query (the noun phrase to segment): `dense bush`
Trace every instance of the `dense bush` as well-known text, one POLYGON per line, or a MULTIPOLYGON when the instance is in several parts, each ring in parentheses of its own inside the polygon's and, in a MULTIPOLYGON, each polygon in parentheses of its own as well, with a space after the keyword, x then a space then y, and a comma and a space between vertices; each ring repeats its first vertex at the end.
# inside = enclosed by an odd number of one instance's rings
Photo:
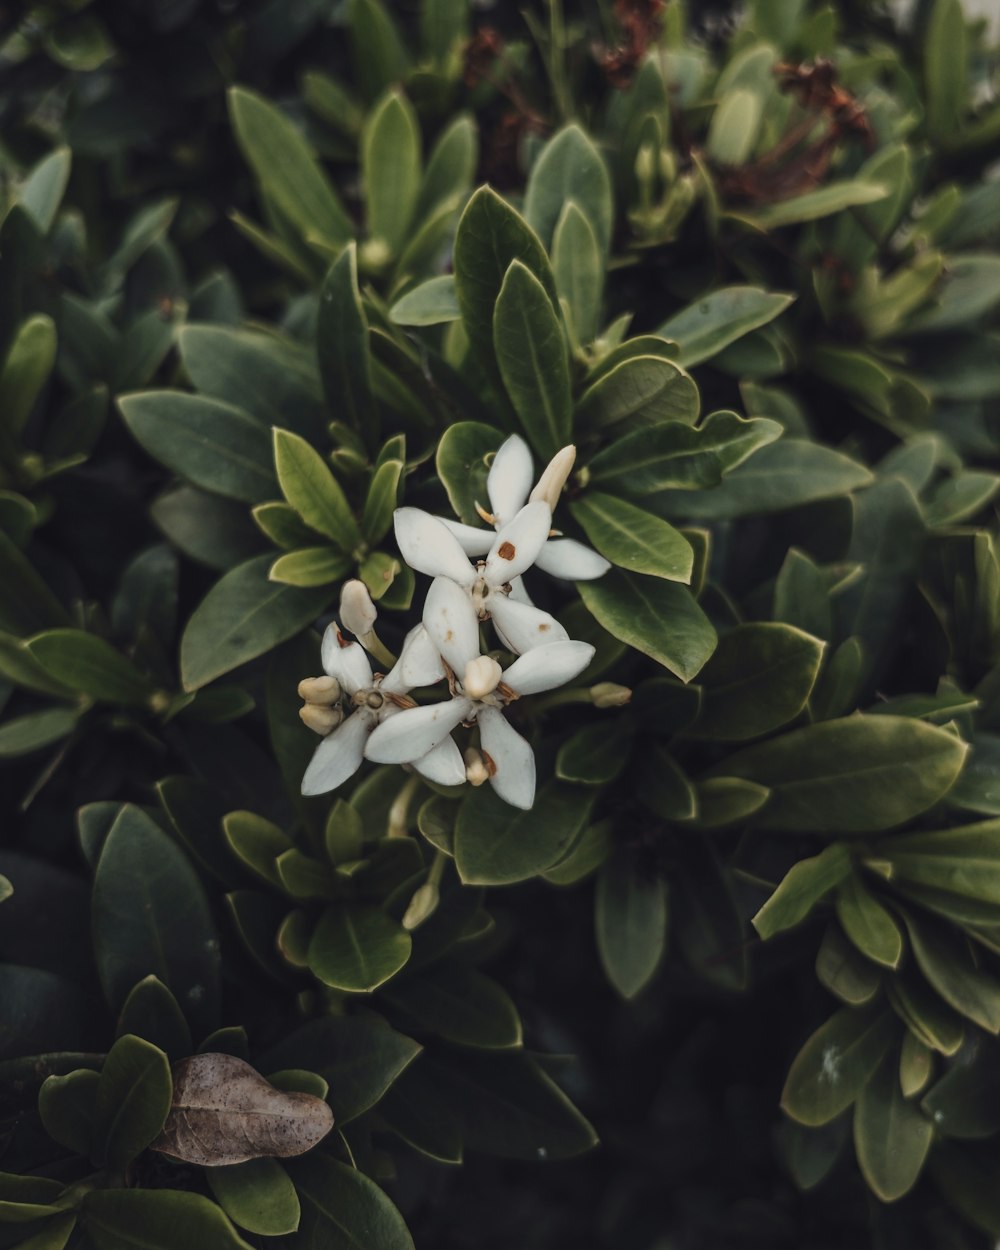
POLYGON ((756 0, 744 11, 659 0, 483 6, 460 0, 77 1, 0 19, 0 721, 0 1248, 218 1250, 228 1247, 466 1248, 979 1247, 1000 1238, 1000 567, 997 548, 1000 226, 998 58, 957 0, 919 4, 910 28, 863 1, 756 0))

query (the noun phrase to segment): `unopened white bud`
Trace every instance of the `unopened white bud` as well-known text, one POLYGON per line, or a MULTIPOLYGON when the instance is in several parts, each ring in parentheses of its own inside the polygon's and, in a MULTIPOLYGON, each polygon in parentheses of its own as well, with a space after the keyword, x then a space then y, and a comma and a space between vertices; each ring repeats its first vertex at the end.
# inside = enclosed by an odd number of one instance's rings
POLYGON ((463 678, 463 690, 468 697, 476 700, 484 698, 495 690, 502 677, 502 668, 496 660, 488 656, 481 656, 467 663, 463 678))
POLYGON ((590 688, 589 693, 594 706, 600 708, 609 708, 623 706, 629 703, 632 697, 632 692, 631 688, 612 682, 600 682, 590 688))
POLYGON ((431 916, 437 908, 440 900, 440 893, 437 885, 429 880, 417 889, 411 899, 401 922, 402 926, 405 930, 411 931, 416 928, 431 916))
POLYGON ((482 754, 478 749, 471 747, 465 750, 464 759, 466 770, 466 779, 474 787, 478 787, 484 784, 489 778, 489 771, 482 754))
POLYGON ((377 610, 364 583, 357 579, 350 579, 343 585, 340 598, 339 615, 344 629, 358 637, 363 637, 371 631, 377 618, 377 610))
POLYGON ((330 706, 337 702, 341 695, 341 688, 337 678, 330 676, 303 679, 298 686, 298 695, 308 704, 314 704, 320 706, 330 706))
POLYGON ((568 445, 557 452, 546 467, 530 495, 528 502, 543 501, 548 504, 551 511, 555 510, 564 486, 574 465, 576 457, 576 449, 574 445, 568 445))
POLYGON ((314 732, 324 737, 330 734, 340 723, 343 717, 342 709, 338 707, 324 707, 309 703, 305 703, 299 710, 300 717, 304 724, 314 732))

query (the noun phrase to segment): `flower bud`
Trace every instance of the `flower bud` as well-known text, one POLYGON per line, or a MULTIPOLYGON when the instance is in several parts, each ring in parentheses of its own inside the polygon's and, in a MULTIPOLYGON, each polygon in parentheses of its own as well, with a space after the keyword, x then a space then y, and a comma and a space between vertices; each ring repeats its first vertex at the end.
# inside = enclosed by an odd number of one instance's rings
POLYGON ((339 613, 340 619, 344 629, 358 637, 363 637, 371 631, 377 618, 377 611, 366 586, 358 578, 346 581, 341 591, 339 613))
POLYGON ((473 747, 465 749, 464 760, 466 768, 466 779, 474 787, 479 787, 489 779, 489 772, 484 759, 480 751, 473 747))
POLYGON ((550 510, 554 511, 559 500, 561 493, 575 462, 577 449, 571 444, 561 449, 549 462, 531 493, 528 502, 543 501, 548 503, 550 510))
POLYGON ((594 706, 600 708, 608 708, 624 706, 630 702, 632 697, 632 692, 631 688, 612 682, 600 682, 590 688, 589 693, 594 706))
POLYGON ((338 707, 324 707, 309 703, 305 703, 299 710, 300 717, 304 724, 314 732, 324 737, 330 734, 340 723, 343 717, 342 709, 338 707))
POLYGON ((467 663, 462 683, 464 692, 470 699, 482 699, 494 691, 501 680, 502 670, 498 662, 489 656, 481 656, 467 663))
POLYGON ((435 883, 428 881, 417 889, 411 899, 401 922, 403 928, 408 931, 415 929, 432 915, 438 906, 440 897, 439 888, 435 883))
POLYGON ((299 684, 297 690, 299 696, 308 704, 312 704, 323 707, 330 707, 339 700, 341 693, 340 685, 337 679, 331 676, 322 676, 303 679, 299 684))

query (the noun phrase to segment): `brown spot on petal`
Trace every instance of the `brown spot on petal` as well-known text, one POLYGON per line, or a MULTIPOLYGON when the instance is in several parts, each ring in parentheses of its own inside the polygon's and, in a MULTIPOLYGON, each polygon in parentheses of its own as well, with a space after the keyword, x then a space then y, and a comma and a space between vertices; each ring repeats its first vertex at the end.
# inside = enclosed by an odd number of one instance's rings
POLYGON ((548 631, 551 627, 548 622, 541 622, 538 627, 539 632, 542 633, 548 631))
POLYGON ((450 628, 445 635, 445 641, 449 642, 454 639, 454 633, 450 628))
POLYGON ((498 551, 499 558, 509 561, 513 560, 516 554, 516 548, 511 542, 505 541, 500 547, 498 551))
POLYGON ((344 637, 344 636, 338 628, 336 632, 336 636, 338 644, 342 649, 351 645, 350 640, 344 637))
POLYGON ((480 751, 488 774, 491 778, 495 776, 497 772, 497 766, 495 762, 488 752, 480 748, 480 751))

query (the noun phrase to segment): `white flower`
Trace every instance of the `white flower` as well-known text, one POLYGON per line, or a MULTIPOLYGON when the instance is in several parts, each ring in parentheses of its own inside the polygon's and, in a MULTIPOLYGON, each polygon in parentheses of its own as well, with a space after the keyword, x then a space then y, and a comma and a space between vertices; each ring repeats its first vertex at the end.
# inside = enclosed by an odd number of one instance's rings
MULTIPOLYGON (((345 641, 335 622, 327 628, 322 644, 322 665, 327 676, 336 679, 353 709, 336 730, 319 742, 300 786, 304 795, 316 795, 335 789, 358 770, 374 730, 390 717, 417 706, 408 696, 409 689, 433 684, 444 676, 440 653, 421 625, 409 632, 397 663, 386 676, 373 674, 370 662, 361 644, 345 641)), ((457 785, 465 781, 465 764, 457 747, 449 738, 408 761, 427 779, 446 785, 457 785)))
POLYGON ((535 794, 535 762, 531 746, 508 723, 502 710, 516 698, 557 687, 581 674, 595 652, 590 644, 565 639, 529 650, 504 671, 494 660, 479 655, 478 627, 474 617, 467 613, 468 598, 461 587, 442 575, 432 583, 425 608, 426 630, 453 673, 453 697, 447 702, 407 709, 378 725, 368 740, 367 758, 384 763, 414 763, 451 741, 450 734, 460 723, 478 723, 482 756, 490 783, 500 798, 517 808, 530 809, 535 794))
MULTIPOLYGON (((497 451, 487 479, 487 489, 492 515, 483 513, 499 530, 520 511, 528 501, 545 501, 553 511, 575 459, 575 447, 569 446, 557 453, 543 472, 536 486, 532 490, 533 466, 530 450, 522 438, 516 434, 509 437, 497 451)), ((589 547, 573 539, 561 537, 550 537, 532 562, 539 568, 553 576, 569 580, 591 580, 602 576, 611 567, 609 562, 589 547)), ((464 551, 470 557, 480 556, 490 549, 491 533, 442 517, 443 522, 458 540, 464 551)))
POLYGON ((477 621, 492 618, 505 645, 518 654, 544 643, 569 640, 567 632, 551 615, 511 595, 511 582, 533 563, 547 539, 551 518, 550 508, 543 500, 528 503, 496 534, 484 561, 471 565, 460 544, 442 520, 413 507, 398 508, 394 515, 396 539, 404 559, 412 568, 437 579, 445 579, 461 588, 465 595, 450 601, 457 619, 452 624, 466 636, 477 636, 477 621))

